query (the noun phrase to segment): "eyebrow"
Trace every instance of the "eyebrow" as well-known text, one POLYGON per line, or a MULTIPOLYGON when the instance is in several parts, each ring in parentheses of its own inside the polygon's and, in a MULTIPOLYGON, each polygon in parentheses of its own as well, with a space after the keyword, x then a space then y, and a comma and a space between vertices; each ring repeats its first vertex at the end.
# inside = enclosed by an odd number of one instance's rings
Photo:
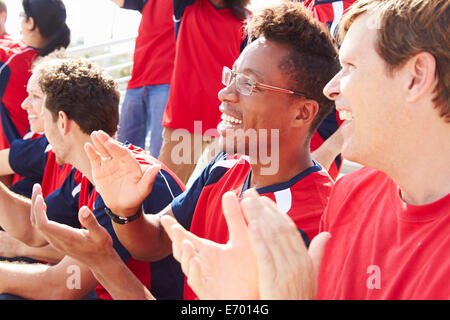
POLYGON ((258 82, 264 82, 262 81, 264 78, 261 73, 255 70, 250 68, 247 68, 242 71, 248 74, 252 74, 255 78, 256 77, 258 82))

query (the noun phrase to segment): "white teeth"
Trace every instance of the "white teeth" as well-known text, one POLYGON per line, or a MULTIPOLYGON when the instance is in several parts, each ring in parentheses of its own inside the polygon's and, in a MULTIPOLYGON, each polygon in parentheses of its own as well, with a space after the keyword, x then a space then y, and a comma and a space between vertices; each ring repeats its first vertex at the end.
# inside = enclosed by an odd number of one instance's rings
POLYGON ((231 123, 240 124, 242 123, 242 120, 237 119, 233 117, 223 113, 221 117, 221 119, 226 121, 227 122, 231 123))
POLYGON ((350 121, 354 119, 353 118, 352 112, 345 110, 343 110, 339 112, 340 119, 342 120, 346 120, 350 121))

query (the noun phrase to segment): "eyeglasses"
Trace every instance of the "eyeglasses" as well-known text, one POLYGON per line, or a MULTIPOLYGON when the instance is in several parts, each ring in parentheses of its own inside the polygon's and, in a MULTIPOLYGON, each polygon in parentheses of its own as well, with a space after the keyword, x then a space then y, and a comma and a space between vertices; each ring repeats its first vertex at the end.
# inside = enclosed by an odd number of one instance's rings
POLYGON ((234 79, 236 79, 235 85, 238 92, 243 95, 250 96, 254 91, 256 87, 277 92, 299 95, 309 99, 309 98, 306 94, 292 90, 285 89, 277 87, 272 86, 258 82, 241 73, 237 73, 228 68, 229 67, 224 66, 222 74, 222 83, 227 87, 231 85, 234 79))

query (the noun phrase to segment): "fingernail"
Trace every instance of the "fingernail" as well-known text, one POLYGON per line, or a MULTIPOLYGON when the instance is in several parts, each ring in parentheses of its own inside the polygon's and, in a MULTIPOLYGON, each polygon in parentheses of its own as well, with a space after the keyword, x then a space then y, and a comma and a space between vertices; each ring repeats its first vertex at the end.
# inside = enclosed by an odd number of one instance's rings
POLYGON ((83 207, 82 210, 81 215, 84 219, 88 218, 90 214, 86 207, 83 207))

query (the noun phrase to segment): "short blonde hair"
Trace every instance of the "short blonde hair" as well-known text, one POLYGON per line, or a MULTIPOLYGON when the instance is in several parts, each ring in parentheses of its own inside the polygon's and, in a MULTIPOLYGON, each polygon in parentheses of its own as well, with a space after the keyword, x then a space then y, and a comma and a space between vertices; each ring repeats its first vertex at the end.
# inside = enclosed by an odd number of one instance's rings
POLYGON ((388 71, 392 72, 401 67, 413 56, 424 51, 431 53, 436 61, 436 78, 438 82, 435 89, 435 96, 433 101, 440 114, 446 122, 450 122, 450 32, 449 24, 450 10, 450 1, 446 0, 360 0, 354 4, 343 18, 338 31, 338 41, 342 42, 349 28, 358 17, 366 13, 374 12, 378 14, 378 18, 376 26, 378 35, 376 47, 377 52, 387 64, 388 71))

